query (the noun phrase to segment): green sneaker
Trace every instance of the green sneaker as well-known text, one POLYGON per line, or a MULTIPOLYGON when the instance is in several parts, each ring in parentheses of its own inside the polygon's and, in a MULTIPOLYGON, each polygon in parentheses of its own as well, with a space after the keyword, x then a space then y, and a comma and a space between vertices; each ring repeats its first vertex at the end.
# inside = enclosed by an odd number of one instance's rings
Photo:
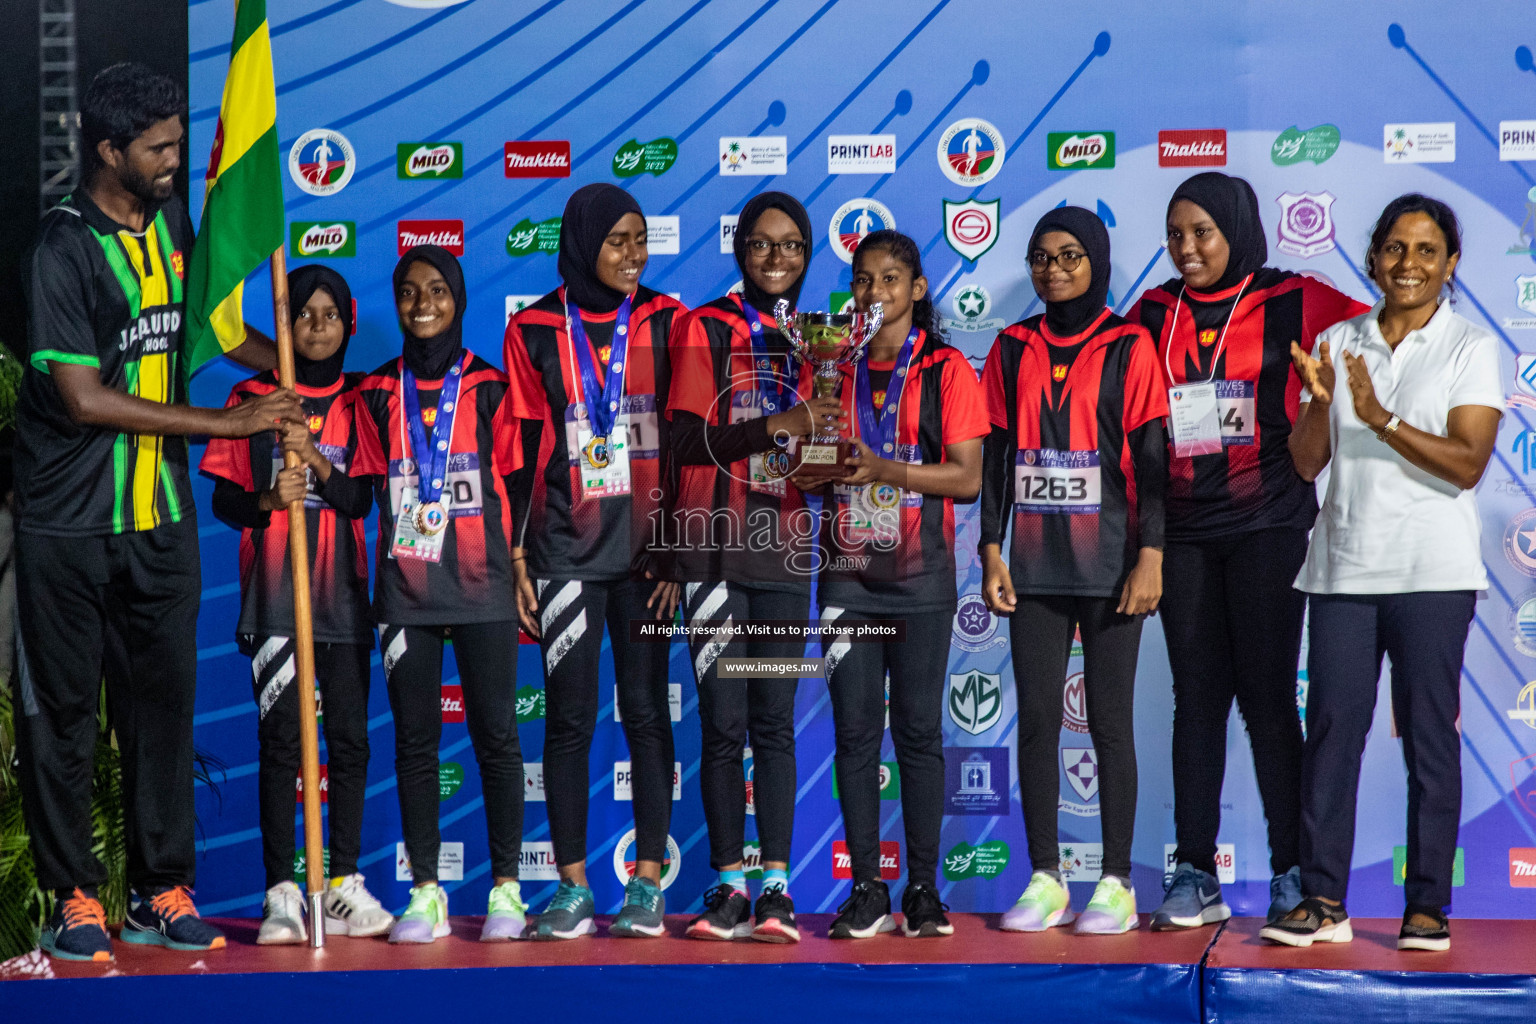
POLYGON ((448 921, 448 895, 436 882, 413 886, 407 908, 390 930, 389 942, 397 944, 425 944, 449 935, 451 930, 448 921))
POLYGON ((1139 925, 1134 890, 1125 886, 1118 877, 1106 876, 1099 882, 1089 903, 1082 915, 1078 918, 1075 930, 1077 934, 1090 934, 1111 935, 1122 934, 1136 929, 1139 925))
POLYGON ((1075 917, 1070 908, 1070 897, 1066 886, 1050 874, 1042 871, 1035 871, 1029 885, 1013 906, 1003 915, 1000 927, 1004 931, 1039 932, 1058 926, 1072 923, 1075 917))
POLYGON ((538 940, 559 940, 572 939, 592 934, 597 930, 593 919, 595 910, 592 892, 590 888, 562 880, 555 894, 543 913, 539 915, 533 937, 538 940))
POLYGON ((659 937, 665 933, 663 919, 665 900, 658 885, 637 875, 626 886, 623 906, 609 928, 609 935, 624 937, 659 937))
POLYGON ((489 942, 522 939, 526 926, 526 907, 521 898, 520 884, 516 881, 509 881, 493 887, 490 891, 487 915, 483 925, 480 942, 489 942))

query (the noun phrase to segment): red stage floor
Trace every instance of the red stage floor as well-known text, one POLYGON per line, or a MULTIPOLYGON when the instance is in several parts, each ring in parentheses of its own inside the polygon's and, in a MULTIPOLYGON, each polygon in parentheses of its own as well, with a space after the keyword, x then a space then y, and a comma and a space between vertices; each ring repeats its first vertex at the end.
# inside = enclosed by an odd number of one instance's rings
POLYGON ((499 967, 802 964, 938 965, 943 964, 1199 964, 1214 936, 1214 928, 1182 933, 1152 933, 1145 928, 1119 937, 1076 936, 1063 929, 1032 935, 1000 932, 997 915, 955 914, 956 935, 941 939, 906 939, 897 932, 862 941, 833 941, 825 938, 831 915, 801 915, 802 942, 790 946, 749 941, 723 942, 688 941, 682 937, 688 917, 668 917, 669 940, 610 939, 605 935, 606 919, 600 919, 600 932, 589 940, 479 944, 480 918, 452 918, 453 934, 428 946, 389 946, 385 940, 332 937, 321 952, 307 946, 255 946, 257 919, 215 919, 230 938, 227 948, 197 954, 115 942, 116 963, 104 965, 52 961, 44 970, 41 955, 0 965, 0 980, 47 977, 70 978, 252 973, 436 969, 499 967))
POLYGON ((1205 965, 1209 969, 1329 970, 1529 975, 1536 972, 1536 922, 1525 920, 1451 920, 1452 948, 1447 952, 1397 951, 1396 942, 1401 920, 1351 918, 1354 940, 1344 944, 1318 944, 1303 950, 1266 943, 1257 936, 1264 922, 1255 918, 1232 919, 1211 947, 1205 965))

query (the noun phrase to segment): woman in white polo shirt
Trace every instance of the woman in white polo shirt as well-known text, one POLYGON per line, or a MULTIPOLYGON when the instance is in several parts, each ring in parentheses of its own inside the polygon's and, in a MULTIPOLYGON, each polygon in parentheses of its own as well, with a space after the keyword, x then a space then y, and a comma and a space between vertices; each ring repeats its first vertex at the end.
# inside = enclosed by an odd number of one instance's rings
POLYGON ((1496 340, 1457 314, 1441 296, 1453 283, 1462 240, 1455 214, 1440 201, 1411 193, 1388 203, 1373 232, 1366 269, 1384 296, 1367 314, 1340 323, 1320 335, 1316 359, 1293 346, 1291 355, 1308 392, 1289 443, 1298 472, 1309 481, 1330 465, 1330 481, 1296 587, 1310 595, 1307 731, 1302 780, 1301 868, 1305 899, 1291 914, 1260 931, 1265 939, 1293 946, 1349 941, 1353 937, 1344 904, 1351 862, 1360 762, 1374 710, 1383 651, 1390 656, 1393 711, 1408 771, 1406 907, 1398 949, 1448 950, 1450 941, 1444 909, 1449 903, 1461 797, 1458 681, 1477 592, 1487 588, 1474 490, 1490 458, 1504 401, 1496 340))

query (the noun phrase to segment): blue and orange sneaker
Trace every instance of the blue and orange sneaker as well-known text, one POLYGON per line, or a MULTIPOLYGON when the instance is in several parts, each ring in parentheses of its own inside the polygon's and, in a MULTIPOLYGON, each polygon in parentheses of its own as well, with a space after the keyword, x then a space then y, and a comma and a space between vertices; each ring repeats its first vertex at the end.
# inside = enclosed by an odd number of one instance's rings
POLYGON ((157 889, 146 901, 136 890, 133 894, 130 908, 120 936, 123 941, 136 944, 152 944, 183 951, 201 951, 224 948, 227 940, 220 930, 201 919, 191 898, 191 890, 184 885, 157 889))
POLYGON ((68 897, 57 899, 48 924, 42 929, 39 942, 41 949, 53 957, 65 960, 79 961, 109 962, 114 959, 106 926, 106 919, 103 907, 93 894, 89 894, 76 887, 68 897))

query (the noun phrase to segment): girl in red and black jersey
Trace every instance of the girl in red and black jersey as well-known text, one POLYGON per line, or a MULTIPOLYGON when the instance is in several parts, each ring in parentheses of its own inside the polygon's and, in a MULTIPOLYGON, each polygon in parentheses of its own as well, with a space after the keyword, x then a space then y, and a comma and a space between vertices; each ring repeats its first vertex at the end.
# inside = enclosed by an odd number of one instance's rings
POLYGON ((705 911, 689 924, 688 936, 704 939, 752 938, 789 943, 799 939, 787 883, 796 790, 794 707, 797 679, 720 679, 716 661, 721 657, 797 658, 804 654, 804 642, 737 638, 730 630, 748 621, 806 621, 809 614, 814 522, 800 490, 786 482, 793 453, 789 439, 811 435, 817 417, 836 422, 842 413, 836 397, 798 401, 798 366, 772 312, 779 300, 795 309, 810 257, 812 228, 802 204, 782 192, 765 192, 748 201, 738 219, 734 250, 744 289, 694 309, 672 334, 670 395, 676 523, 672 549, 677 575, 685 584, 684 612, 691 626, 716 628, 691 637, 703 738, 700 777, 713 866, 720 880, 705 896, 705 911), (749 902, 742 860, 745 826, 743 751, 750 737, 754 763, 753 794, 764 876, 761 896, 755 907, 749 902))
POLYGON ((1022 804, 1033 872, 1029 887, 1002 920, 1004 930, 1039 931, 1074 920, 1059 870, 1057 753, 1067 661, 1076 628, 1081 631, 1089 728, 1096 754, 1103 844, 1102 878, 1078 923, 1078 933, 1119 934, 1137 926, 1136 905, 1130 874, 1137 787, 1133 722, 1133 688, 1143 616, 1156 609, 1161 592, 1167 400, 1147 331, 1105 308, 1110 274, 1109 234, 1097 216, 1079 207, 1052 209, 1036 224, 1028 249, 1033 283, 1046 311, 1002 331, 987 358, 982 377, 991 423, 983 485, 981 539, 984 597, 991 611, 1009 617, 1019 722, 1017 756, 1022 804), (1000 551, 1011 518, 1013 537, 1008 565, 1000 551))
POLYGON ((671 427, 664 414, 670 381, 667 341, 682 304, 639 285, 647 259, 645 219, 633 197, 615 186, 600 183, 576 190, 562 216, 558 267, 564 284, 512 318, 506 331, 504 355, 523 429, 526 470, 518 497, 517 608, 524 629, 540 640, 544 656, 547 700, 544 773, 549 821, 561 885, 538 921, 536 939, 566 939, 594 932, 592 896, 585 873, 590 747, 599 705, 599 657, 605 624, 612 645, 619 707, 632 761, 637 865, 609 934, 652 937, 663 935, 660 875, 670 822, 674 751, 668 698, 668 642, 633 641, 631 622, 673 619, 679 591, 658 551, 665 540, 662 461, 671 427))
POLYGON ((466 297, 460 264, 446 249, 427 244, 407 250, 394 269, 393 288, 404 340, 401 356, 379 367, 361 383, 357 405, 358 452, 356 471, 372 476, 380 510, 374 607, 395 730, 396 772, 404 838, 414 883, 408 908, 391 931, 390 942, 428 943, 449 933, 446 892, 437 884, 442 653, 445 638, 452 641, 462 684, 467 725, 481 776, 493 878, 481 941, 516 939, 524 932, 525 914, 518 879, 524 799, 522 759, 516 725, 516 627, 508 599, 513 583, 511 556, 511 477, 522 465, 517 425, 504 374, 463 347, 461 329, 466 297))
MULTIPOLYGON (((300 943, 307 939, 303 896, 293 880, 295 840, 294 781, 300 768, 299 701, 295 681, 294 610, 286 508, 303 498, 309 546, 316 678, 324 701, 331 883, 325 901, 327 934, 370 936, 387 931, 394 919, 367 890, 357 867, 369 755, 367 724, 371 630, 363 521, 373 505, 369 483, 347 475, 356 453, 353 407, 361 374, 345 374, 342 366, 353 329, 350 290, 342 277, 328 268, 312 264, 289 272, 296 379, 307 422, 242 439, 211 438, 199 470, 214 478, 213 510, 222 521, 242 531, 239 552, 242 604, 236 633, 243 652, 251 657, 258 714, 258 798, 266 888, 259 944, 300 943), (292 470, 281 468, 284 451, 298 452, 304 464, 292 470)), ((278 390, 276 373, 268 370, 233 387, 226 408, 278 390)))
POLYGON ((1367 308, 1316 279, 1266 267, 1267 249, 1256 196, 1246 181, 1214 171, 1193 175, 1175 191, 1167 211, 1168 251, 1181 276, 1146 292, 1128 316, 1151 332, 1175 409, 1167 504, 1166 597, 1161 610, 1174 682, 1173 767, 1178 864, 1162 908, 1152 918, 1155 929, 1192 927, 1230 917, 1215 875, 1228 719, 1234 697, 1247 727, 1268 828, 1272 869, 1270 919, 1281 917, 1301 900, 1299 868, 1301 732, 1294 691, 1306 597, 1292 586, 1307 552, 1307 537, 1318 510, 1314 486, 1297 474, 1288 447, 1302 388, 1289 356, 1292 341, 1310 353, 1318 332, 1367 308))
POLYGON ((836 736, 835 765, 854 889, 831 926, 833 938, 866 938, 895 927, 880 861, 880 753, 886 713, 885 681, 889 674, 889 723, 901 777, 901 803, 907 844, 908 882, 902 900, 903 932, 910 937, 948 935, 953 931, 936 888, 944 783, 942 712, 951 627, 956 607, 953 499, 972 500, 980 488, 982 440, 988 429, 985 406, 975 374, 963 354, 944 341, 914 241, 892 230, 869 233, 855 253, 852 287, 858 309, 882 306, 883 323, 862 360, 843 372, 842 405, 855 433, 852 474, 829 488, 821 540, 826 562, 818 581, 822 626, 857 626, 875 619, 891 623, 902 632, 888 641, 835 637, 822 641, 836 736))

